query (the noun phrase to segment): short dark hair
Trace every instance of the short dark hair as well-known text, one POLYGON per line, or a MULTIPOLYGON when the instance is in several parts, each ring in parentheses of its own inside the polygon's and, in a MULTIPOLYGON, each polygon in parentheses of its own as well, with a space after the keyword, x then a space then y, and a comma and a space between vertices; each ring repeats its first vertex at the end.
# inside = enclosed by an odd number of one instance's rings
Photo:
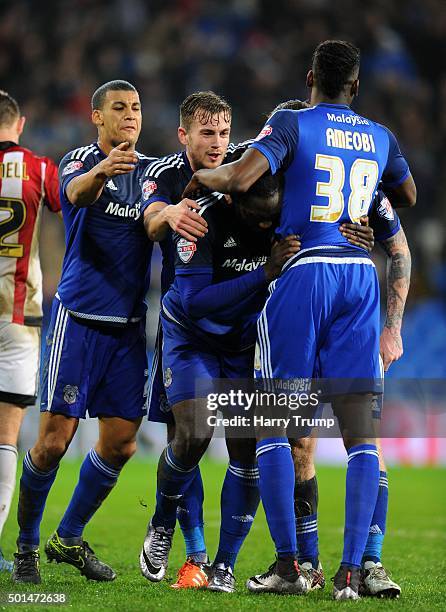
POLYGON ((273 176, 270 171, 268 171, 258 179, 246 192, 237 195, 239 203, 245 207, 250 208, 249 202, 253 198, 265 200, 272 197, 277 193, 282 191, 284 183, 282 172, 278 172, 273 176))
POLYGON ((20 117, 20 110, 19 106, 17 102, 10 94, 3 90, 0 90, 0 126, 6 126, 8 127, 12 125, 12 123, 20 117))
POLYGON ((137 92, 136 87, 127 81, 123 80, 114 80, 105 83, 98 88, 94 93, 92 97, 91 102, 92 110, 101 110, 103 106, 106 95, 108 91, 133 91, 137 92))
POLYGON ((312 67, 315 82, 318 87, 328 98, 333 99, 339 96, 344 87, 349 81, 356 70, 359 70, 360 60, 360 51, 356 46, 349 42, 340 40, 327 40, 318 45, 313 54, 312 67))
POLYGON ((267 116, 268 119, 276 112, 280 110, 301 110, 305 108, 309 108, 308 102, 302 101, 298 99, 292 99, 287 101, 282 102, 275 107, 267 116))
POLYGON ((181 103, 180 110, 180 125, 188 131, 195 117, 200 123, 205 124, 215 115, 223 113, 226 121, 230 122, 232 114, 232 108, 226 100, 212 91, 199 91, 190 95, 181 103))

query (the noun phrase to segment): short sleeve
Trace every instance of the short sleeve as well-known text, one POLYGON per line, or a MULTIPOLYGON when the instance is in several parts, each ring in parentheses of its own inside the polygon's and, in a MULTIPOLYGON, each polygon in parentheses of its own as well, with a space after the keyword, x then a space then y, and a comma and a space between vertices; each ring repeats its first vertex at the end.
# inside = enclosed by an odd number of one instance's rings
POLYGON ((59 165, 59 179, 60 193, 66 197, 66 188, 71 180, 76 177, 86 173, 94 167, 98 163, 93 153, 91 153, 84 158, 86 159, 71 159, 74 152, 69 152, 62 160, 59 165))
POLYGON ((200 274, 208 273, 213 271, 213 255, 214 233, 211 219, 205 213, 205 217, 208 223, 208 231, 204 237, 200 238, 195 242, 190 241, 175 233, 173 235, 175 255, 175 272, 177 275, 200 274))
POLYGON ((44 204, 53 212, 59 212, 61 209, 59 191, 58 170, 56 164, 51 159, 47 158, 46 163, 44 183, 44 192, 45 190, 44 204))
POLYGON ((387 162, 382 177, 382 182, 384 186, 390 188, 398 186, 408 178, 410 172, 408 164, 401 152, 397 141, 392 132, 383 126, 387 133, 389 140, 389 150, 387 162))
POLYGON ((274 174, 280 169, 286 169, 292 161, 298 144, 299 136, 298 111, 288 110, 279 110, 271 116, 255 140, 250 146, 250 148, 255 148, 261 152, 268 160, 270 167, 271 173, 274 174))
POLYGON ((240 158, 241 156, 254 141, 253 139, 249 139, 236 144, 230 143, 227 150, 226 156, 223 163, 230 163, 240 158))
POLYGON ((398 216, 396 212, 392 207, 390 202, 385 194, 380 190, 378 190, 372 203, 369 215, 369 222, 374 232, 375 239, 381 242, 389 238, 397 233, 401 227, 401 224, 398 216))
MULTIPOLYGON (((178 180, 177 175, 172 177, 172 172, 167 169, 158 174, 159 166, 159 160, 149 164, 141 178, 141 203, 142 213, 151 203, 159 201, 169 204, 177 203, 172 201, 172 197, 173 187, 178 180)), ((176 168, 174 172, 179 172, 176 168)))

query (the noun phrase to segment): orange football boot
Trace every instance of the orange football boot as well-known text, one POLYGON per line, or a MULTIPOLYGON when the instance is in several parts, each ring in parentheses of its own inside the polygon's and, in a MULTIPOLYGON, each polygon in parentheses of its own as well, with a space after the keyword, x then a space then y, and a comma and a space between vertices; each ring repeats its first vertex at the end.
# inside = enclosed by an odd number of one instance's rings
POLYGON ((207 587, 209 580, 208 576, 203 568, 206 564, 202 563, 198 563, 193 561, 189 558, 178 571, 177 580, 174 584, 171 585, 171 588, 177 589, 200 588, 207 587))

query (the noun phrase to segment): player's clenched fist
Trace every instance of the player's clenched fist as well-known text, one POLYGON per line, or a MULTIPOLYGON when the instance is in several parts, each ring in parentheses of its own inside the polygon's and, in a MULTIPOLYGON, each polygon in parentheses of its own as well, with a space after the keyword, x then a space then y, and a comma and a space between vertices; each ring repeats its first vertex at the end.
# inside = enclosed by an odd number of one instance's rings
POLYGON ((135 166, 138 162, 138 158, 134 150, 128 150, 130 143, 128 142, 123 142, 111 150, 108 156, 98 164, 97 169, 103 177, 109 178, 114 176, 128 173, 134 170, 135 166))
POLYGON ((200 206, 193 200, 186 198, 176 205, 168 206, 165 210, 165 218, 171 228, 180 235, 190 241, 195 241, 199 238, 204 236, 207 231, 207 223, 198 213, 200 206))
POLYGON ((272 281, 280 275, 283 266, 289 258, 296 254, 300 250, 301 244, 298 236, 294 235, 291 235, 273 244, 270 257, 264 266, 265 274, 268 281, 272 281))
POLYGON ((386 372, 388 371, 392 363, 400 359, 403 354, 403 347, 401 333, 399 328, 390 328, 385 326, 380 338, 380 353, 383 360, 384 370, 386 372))

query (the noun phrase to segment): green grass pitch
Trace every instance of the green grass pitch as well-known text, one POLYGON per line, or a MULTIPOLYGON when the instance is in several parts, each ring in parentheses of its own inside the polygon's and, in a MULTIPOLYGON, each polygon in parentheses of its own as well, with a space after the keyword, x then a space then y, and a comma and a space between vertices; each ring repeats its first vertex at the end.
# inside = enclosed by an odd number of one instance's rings
MULTIPOLYGON (((169 586, 184 558, 184 548, 179 528, 176 534, 168 571, 170 580, 157 584, 148 583, 139 572, 138 557, 150 512, 153 508, 155 480, 155 463, 134 458, 125 468, 117 486, 86 530, 85 536, 100 558, 110 563, 119 575, 115 582, 106 584, 86 581, 73 567, 46 563, 42 554, 42 586, 13 587, 8 575, 0 574, 0 591, 4 602, 5 592, 67 593, 68 603, 63 609, 107 611, 191 610, 195 611, 246 610, 330 610, 340 606, 344 609, 353 606, 362 610, 446 610, 445 568, 446 546, 446 469, 395 468, 390 470, 390 509, 383 561, 403 588, 402 599, 393 601, 364 599, 358 602, 331 602, 331 584, 329 579, 337 570, 342 548, 344 469, 321 467, 318 472, 320 497, 319 521, 321 558, 328 580, 327 589, 302 597, 248 594, 243 583, 253 573, 265 570, 273 559, 273 548, 261 509, 238 560, 236 571, 238 591, 234 594, 221 594, 202 591, 173 591, 169 586)), ((218 541, 220 489, 226 465, 204 460, 202 470, 205 487, 205 507, 206 535, 209 552, 214 555, 218 541)), ((56 526, 65 508, 76 482, 80 463, 66 460, 62 464, 58 477, 49 497, 42 526, 42 544, 56 526)), ((8 557, 12 554, 17 531, 15 501, 3 536, 3 548, 8 557)), ((22 604, 12 606, 23 610, 54 609, 63 607, 22 604)), ((0 609, 12 609, 10 605, 0 604, 0 609)))

